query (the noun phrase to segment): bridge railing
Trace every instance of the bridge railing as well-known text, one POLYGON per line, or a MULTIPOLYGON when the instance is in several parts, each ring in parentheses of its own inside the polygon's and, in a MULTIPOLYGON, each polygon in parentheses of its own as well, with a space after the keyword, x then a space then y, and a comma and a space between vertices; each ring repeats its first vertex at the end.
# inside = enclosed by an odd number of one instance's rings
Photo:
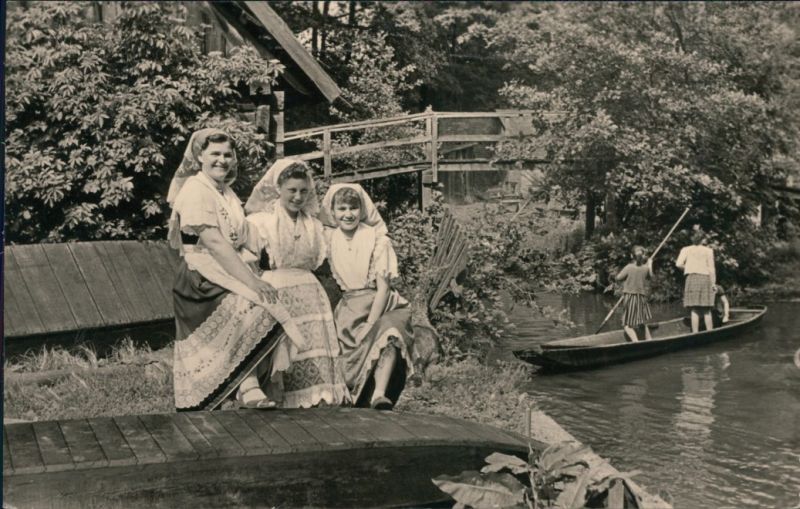
MULTIPOLYGON (((438 112, 430 111, 372 120, 345 123, 285 132, 278 142, 303 141, 314 142, 318 149, 291 156, 306 161, 322 160, 323 176, 335 180, 346 178, 350 180, 361 180, 396 174, 431 170, 433 182, 438 181, 439 164, 442 160, 442 144, 465 144, 496 143, 513 138, 534 135, 533 120, 536 113, 532 110, 503 110, 492 112, 438 112), (407 146, 422 146, 425 159, 390 164, 373 167, 334 172, 333 161, 336 157, 407 146), (414 134, 409 136, 341 146, 334 145, 334 135, 341 133, 363 133, 389 127, 409 127, 414 134)), ((482 158, 481 162, 488 162, 488 158, 482 158)))

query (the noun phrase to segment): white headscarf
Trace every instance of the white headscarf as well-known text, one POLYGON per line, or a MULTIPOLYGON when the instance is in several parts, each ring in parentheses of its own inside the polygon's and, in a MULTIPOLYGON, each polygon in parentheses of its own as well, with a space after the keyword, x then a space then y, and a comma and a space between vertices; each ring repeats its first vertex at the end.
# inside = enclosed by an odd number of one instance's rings
POLYGON ((381 216, 373 202, 362 186, 358 184, 348 183, 338 183, 331 186, 326 193, 323 199, 322 206, 319 217, 323 224, 330 227, 337 227, 333 214, 333 198, 339 190, 346 188, 352 189, 358 193, 361 202, 360 215, 360 222, 373 227, 377 235, 388 235, 388 230, 381 216))
POLYGON ((300 268, 312 270, 318 267, 324 259, 325 248, 321 225, 316 218, 319 207, 311 171, 303 161, 285 157, 275 162, 254 188, 245 206, 245 210, 250 214, 247 219, 258 229, 259 234, 267 249, 272 269, 289 268, 300 268), (308 197, 296 219, 291 217, 283 206, 279 204, 279 188, 278 181, 281 175, 293 164, 299 164, 304 168, 309 186, 308 197))
MULTIPOLYGON (((174 208, 175 201, 180 191, 188 178, 200 172, 202 168, 202 164, 199 159, 207 139, 213 135, 225 135, 231 142, 231 146, 233 150, 233 140, 225 131, 215 128, 205 128, 194 132, 191 137, 184 152, 182 160, 171 181, 167 197, 167 203, 174 208)), ((173 208, 168 225, 168 242, 175 249, 182 250, 178 213, 173 208)), ((229 165, 229 173, 225 183, 228 187, 235 181, 238 175, 237 159, 234 149, 233 159, 229 165)))
POLYGON ((254 188, 245 205, 246 213, 270 212, 279 198, 279 179, 286 169, 293 165, 301 165, 305 170, 307 181, 309 185, 309 195, 302 209, 305 214, 313 217, 317 215, 319 210, 319 202, 316 195, 312 172, 306 163, 298 159, 288 158, 283 158, 274 162, 254 188))

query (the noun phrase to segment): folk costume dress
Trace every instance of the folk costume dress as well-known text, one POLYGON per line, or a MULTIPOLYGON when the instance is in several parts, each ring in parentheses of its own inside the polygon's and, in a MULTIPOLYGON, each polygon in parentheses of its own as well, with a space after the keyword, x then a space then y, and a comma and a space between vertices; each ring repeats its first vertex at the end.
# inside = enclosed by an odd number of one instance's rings
POLYGON ((413 339, 410 304, 396 290, 391 289, 383 314, 371 328, 368 334, 360 342, 355 339, 364 327, 370 327, 367 321, 377 290, 376 277, 385 277, 391 279, 398 276, 397 259, 390 240, 386 235, 386 227, 372 202, 361 186, 354 184, 336 184, 330 188, 323 201, 323 212, 321 216, 326 225, 333 224, 332 213, 332 200, 335 192, 344 187, 350 187, 358 192, 361 199, 361 222, 352 238, 348 239, 339 228, 325 230, 329 239, 328 258, 332 274, 344 293, 334 312, 334 317, 340 345, 347 385, 357 406, 369 406, 374 388, 372 374, 377 364, 390 348, 396 348, 399 354, 385 394, 392 402, 396 403, 408 377, 414 373, 411 355, 411 343, 413 339))
POLYGON ((248 213, 247 221, 258 231, 259 247, 268 253, 270 268, 262 276, 278 291, 279 300, 291 317, 295 333, 290 335, 288 329, 273 354, 267 374, 269 382, 264 389, 269 397, 283 407, 293 408, 314 406, 324 401, 333 406, 351 401, 342 370, 339 346, 330 303, 324 289, 311 271, 317 269, 325 259, 326 245, 321 222, 316 218, 319 208, 312 179, 308 173, 309 196, 302 210, 293 219, 279 201, 278 178, 291 164, 306 164, 292 159, 281 159, 274 164, 256 186, 245 207, 248 213))
POLYGON ((176 331, 173 366, 175 402, 177 410, 191 410, 216 406, 235 389, 252 370, 252 366, 271 353, 266 336, 278 322, 277 317, 289 317, 278 305, 269 308, 243 283, 226 272, 200 240, 199 233, 204 228, 218 228, 223 237, 231 244, 244 263, 250 265, 257 260, 252 250, 257 249, 257 232, 246 221, 240 201, 229 186, 236 178, 235 157, 229 172, 229 176, 221 191, 212 179, 203 173, 198 159, 205 141, 209 136, 226 133, 215 129, 203 129, 192 135, 180 166, 171 183, 167 200, 172 207, 168 237, 171 246, 180 252, 182 259, 176 278, 173 291, 176 331))

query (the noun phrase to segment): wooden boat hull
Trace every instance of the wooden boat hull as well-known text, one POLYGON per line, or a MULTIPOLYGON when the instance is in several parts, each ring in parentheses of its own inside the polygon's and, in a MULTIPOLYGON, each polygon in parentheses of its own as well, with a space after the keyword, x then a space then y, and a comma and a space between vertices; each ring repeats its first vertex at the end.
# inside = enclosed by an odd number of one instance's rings
POLYGON ((548 342, 534 349, 514 350, 514 355, 520 359, 550 370, 569 370, 594 368, 646 358, 681 349, 705 345, 713 342, 730 338, 758 324, 767 311, 766 307, 750 309, 735 308, 731 310, 731 322, 713 330, 691 333, 683 318, 653 324, 653 340, 626 343, 623 330, 619 330, 601 334, 548 342))
MULTIPOLYGON (((430 481, 433 477, 480 469, 489 453, 502 452, 527 458, 528 441, 518 434, 450 417, 347 408, 263 411, 245 410, 131 416, 9 424, 4 425, 3 471, 3 501, 15 507, 59 508, 200 507, 332 507, 423 506, 447 502, 449 498, 430 481)), ((534 440, 535 449, 545 446, 534 440)))

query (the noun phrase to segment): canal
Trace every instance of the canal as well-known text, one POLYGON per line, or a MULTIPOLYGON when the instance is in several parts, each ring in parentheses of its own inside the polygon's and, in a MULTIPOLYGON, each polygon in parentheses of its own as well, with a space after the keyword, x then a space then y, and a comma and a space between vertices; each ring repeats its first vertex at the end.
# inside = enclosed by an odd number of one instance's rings
MULTIPOLYGON (((685 350, 649 359, 589 371, 535 376, 525 388, 543 409, 574 435, 623 471, 641 470, 636 479, 653 491, 672 501, 676 508, 800 508, 800 370, 793 362, 793 354, 800 346, 800 302, 771 303, 762 325, 735 338, 700 348, 685 350)), ((610 306, 600 295, 587 294, 570 297, 547 295, 540 297, 540 304, 566 310, 579 329, 575 330, 554 330, 552 321, 532 317, 530 311, 518 306, 511 314, 517 328, 514 339, 537 344, 551 339, 589 333, 601 323, 610 306)), ((677 316, 682 310, 674 305, 654 306, 655 319, 677 316)), ((618 314, 609 325, 618 328, 618 314)))

